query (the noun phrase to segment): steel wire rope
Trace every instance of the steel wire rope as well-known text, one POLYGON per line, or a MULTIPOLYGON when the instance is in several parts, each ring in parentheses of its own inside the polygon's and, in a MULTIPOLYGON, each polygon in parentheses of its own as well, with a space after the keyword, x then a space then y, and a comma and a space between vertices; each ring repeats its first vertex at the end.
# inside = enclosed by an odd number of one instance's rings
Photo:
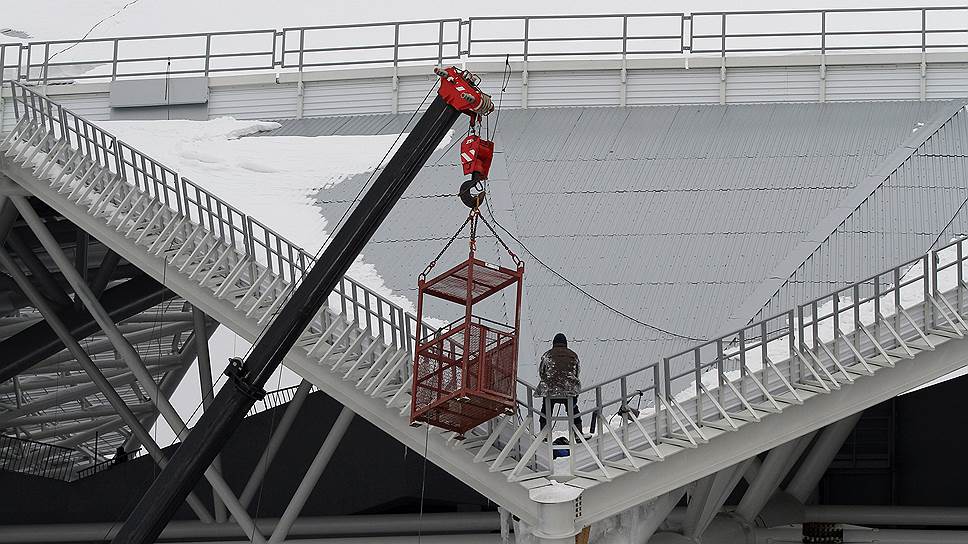
MULTIPOLYGON (((348 206, 313 257, 313 261, 317 260, 352 209, 354 204, 358 203, 362 195, 391 153, 396 148, 397 144, 436 87, 436 82, 430 88, 421 103, 414 111, 384 155, 348 206)), ((186 423, 190 421, 210 396, 214 397, 219 383, 226 376, 222 373, 209 394, 205 395, 195 408, 186 423)), ((263 336, 271 323, 270 319, 250 346, 243 358, 244 361, 251 353, 253 348, 263 336)), ((279 305, 280 309, 287 304, 295 292, 295 287, 286 294, 283 304, 279 305)), ((272 420, 268 430, 270 436, 274 432, 276 423, 275 418, 275 413, 273 413, 272 420)), ((264 484, 264 480, 260 483, 259 498, 257 505, 257 512, 260 507, 264 484)), ((281 369, 277 369, 278 378, 277 389, 281 382, 281 369)), ((172 444, 180 440, 177 435, 172 444)))
MULTIPOLYGON (((367 179, 361 186, 357 194, 344 211, 337 222, 313 257, 313 262, 317 261, 330 242, 337 231, 356 204, 360 201, 361 197, 376 175, 381 169, 384 163, 396 147, 403 135, 418 113, 437 86, 436 80, 419 105, 414 111, 382 158, 374 168, 367 179)), ((272 319, 268 319, 265 325, 252 343, 244 356, 243 360, 247 359, 254 347, 264 335, 272 323, 272 319)), ((282 308, 286 306, 296 290, 295 286, 285 295, 283 303, 279 305, 273 314, 273 317, 279 313, 282 308)), ((301 280, 306 279, 304 274, 301 280)), ((328 304, 328 299, 323 304, 328 304)))
POLYGON ((98 27, 105 22, 119 15, 129 7, 140 2, 142 0, 131 0, 118 9, 113 13, 101 19, 88 29, 84 35, 72 45, 55 53, 45 61, 45 75, 47 75, 47 70, 51 61, 59 55, 71 50, 85 41, 93 32, 98 27))
MULTIPOLYGON (((346 209, 337 223, 327 236, 320 248, 313 257, 313 261, 317 260, 353 207, 359 201, 361 196, 376 174, 382 167, 388 156, 394 149, 402 136, 419 111, 436 87, 436 82, 428 91, 420 105, 415 110, 380 161, 363 184, 354 199, 350 201, 346 209)), ((213 397, 217 394, 218 388, 225 377, 224 371, 213 385, 211 392, 204 396, 194 409, 186 422, 190 422, 202 407, 208 398, 213 397)), ((255 340, 251 342, 249 347, 242 358, 243 360, 247 359, 257 342, 262 338, 272 321, 270 318, 260 331, 255 340)), ((295 293, 295 287, 284 296, 284 301, 272 315, 276 315, 288 302, 295 293)), ((170 445, 180 440, 176 437, 170 445)), ((281 381, 281 370, 278 370, 280 379, 281 381)))
POLYGON ((511 238, 531 257, 543 267, 570 286, 600 305, 632 322, 666 335, 684 340, 697 341, 709 341, 709 338, 696 337, 672 331, 636 318, 618 309, 589 292, 565 276, 549 265, 529 249, 526 245, 499 222, 494 215, 489 204, 485 198, 485 204, 492 221, 511 238))
POLYGON ((423 456, 422 465, 421 487, 419 504, 418 525, 417 544, 422 543, 422 523, 424 512, 425 495, 426 485, 427 458, 429 454, 430 423, 426 424, 425 445, 423 456))
POLYGON ((957 208, 955 212, 947 222, 944 227, 940 230, 938 235, 931 244, 928 248, 928 252, 929 251, 936 246, 947 229, 951 226, 968 203, 968 197, 967 195, 958 208, 957 208))

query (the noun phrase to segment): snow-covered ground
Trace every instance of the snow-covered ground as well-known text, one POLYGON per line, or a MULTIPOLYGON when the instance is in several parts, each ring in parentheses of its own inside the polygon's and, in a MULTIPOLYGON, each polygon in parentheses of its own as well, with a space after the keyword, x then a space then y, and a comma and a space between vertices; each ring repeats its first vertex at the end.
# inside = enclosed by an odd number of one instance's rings
MULTIPOLYGON (((244 136, 278 127, 276 123, 223 118, 207 121, 116 121, 99 123, 109 132, 207 190, 311 253, 316 253, 327 239, 329 223, 340 218, 324 218, 311 196, 354 175, 371 173, 382 158, 405 138, 394 135, 363 136, 275 137, 271 136, 248 138, 244 136)), ((360 255, 347 275, 411 312, 415 311, 413 302, 392 292, 384 283, 377 270, 360 255)), ((251 346, 226 328, 220 327, 213 338, 211 349, 215 375, 219 376, 231 356, 244 355, 251 346)), ((201 400, 197 372, 194 367, 173 396, 173 402, 186 419, 193 413, 201 400)), ((268 382, 267 390, 298 384, 299 378, 284 368, 268 382)), ((174 438, 170 430, 159 425, 159 441, 165 445, 174 438)), ((452 132, 441 145, 449 145, 452 132)))

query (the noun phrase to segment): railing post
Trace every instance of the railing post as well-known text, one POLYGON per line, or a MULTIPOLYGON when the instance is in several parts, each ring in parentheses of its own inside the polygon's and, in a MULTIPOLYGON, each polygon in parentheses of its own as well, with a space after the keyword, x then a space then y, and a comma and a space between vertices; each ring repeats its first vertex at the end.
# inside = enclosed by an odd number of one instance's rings
POLYGON ((640 417, 637 415, 631 415, 629 410, 628 399, 627 376, 622 376, 620 379, 620 390, 621 400, 620 411, 622 415, 621 420, 622 442, 627 446, 629 442, 628 433, 628 419, 631 417, 640 417))
MULTIPOLYGON (((597 386, 595 389, 596 403, 596 409, 591 415, 589 426, 590 431, 592 424, 596 424, 597 444, 597 454, 600 460, 604 458, 604 443, 602 430, 604 418, 601 386, 597 386), (600 418, 602 421, 595 421, 596 418, 600 418)), ((575 409, 580 413, 580 408, 575 409)))
POLYGON ((861 329, 863 326, 860 315, 860 288, 859 284, 854 284, 852 289, 853 307, 854 330, 853 332, 855 347, 860 353, 861 348, 862 338, 861 329))
POLYGON ((920 101, 925 101, 927 88, 926 85, 926 29, 926 11, 928 10, 921 8, 921 51, 920 74, 920 101))
POLYGON ((702 379, 701 348, 696 348, 694 351, 694 358, 696 382, 696 402, 697 424, 701 426, 703 421, 702 412, 703 401, 702 396, 702 387, 703 389, 702 379))
POLYGON ((118 66, 119 44, 120 40, 114 38, 113 43, 112 71, 111 81, 115 81, 117 79, 118 71, 118 66))
POLYGON ((795 321, 796 317, 793 308, 788 313, 787 318, 787 322, 789 342, 789 370, 791 379, 800 379, 799 365, 794 366, 794 362, 798 336, 797 334, 798 330, 795 321))
POLYGON ((822 103, 826 101, 826 66, 825 62, 826 46, 826 9, 821 12, 821 29, 820 33, 821 43, 820 54, 819 81, 819 102, 822 103))
POLYGON ((740 385, 740 391, 743 397, 747 398, 746 388, 747 390, 747 374, 745 342, 745 329, 741 329, 738 334, 739 342, 740 375, 741 376, 740 385))
POLYGON ((720 78, 720 104, 726 104, 726 43, 727 21, 727 14, 722 12, 721 17, 722 21, 721 36, 721 55, 720 78))
POLYGON ((717 392, 718 399, 721 406, 725 406, 723 397, 725 384, 726 380, 725 375, 725 357, 723 341, 722 337, 716 339, 717 359, 716 370, 717 368, 717 381, 718 385, 717 392))
MULTIPOLYGON (((662 391, 662 400, 667 402, 672 398, 670 378, 670 361, 668 357, 664 358, 660 369, 660 365, 657 365, 657 371, 660 375, 658 391, 662 391)), ((670 415, 667 408, 664 419, 666 432, 671 434, 670 429, 670 415)), ((662 405, 657 397, 656 408, 658 417, 658 411, 662 405)))
POLYGON ((49 42, 45 43, 44 57, 44 61, 42 73, 42 83, 45 87, 45 93, 46 91, 46 85, 48 84, 50 56, 49 52, 50 46, 49 42))
POLYGON ((932 310, 933 306, 927 302, 931 294, 931 287, 929 283, 930 274, 936 273, 936 263, 934 259, 930 258, 933 253, 928 253, 923 256, 922 260, 923 280, 923 299, 926 303, 922 304, 924 315, 924 323, 928 326, 933 326, 934 313, 932 310))
POLYGON ((394 27, 393 67, 393 72, 391 84, 392 88, 392 97, 391 112, 395 114, 399 113, 399 76, 398 72, 399 66, 399 44, 400 24, 395 22, 394 27))
POLYGON ((444 20, 439 21, 438 38, 438 53, 437 66, 442 67, 443 50, 444 34, 444 20))
POLYGON ((26 52, 26 61, 24 66, 26 73, 21 75, 21 79, 29 81, 30 79, 31 69, 32 51, 33 49, 29 43, 22 46, 22 52, 25 48, 26 52))
MULTIPOLYGON (((900 289, 900 271, 898 267, 896 267, 892 270, 893 274, 894 291, 893 289, 894 299, 894 304, 895 312, 894 316, 895 324, 895 330, 900 330, 901 320, 901 315, 900 308, 901 310, 900 289)), ((929 328, 931 324, 925 323, 923 325, 925 329, 929 328)))
POLYGON ((521 105, 522 109, 528 109, 528 64, 529 42, 529 34, 530 18, 524 16, 524 25, 523 55, 521 81, 521 105))
POLYGON ((963 244, 964 240, 959 240, 956 245, 956 264, 957 274, 956 297, 956 308, 960 315, 963 310, 963 291, 964 287, 963 266, 963 244))
POLYGON ((626 15, 622 17, 622 65, 620 75, 620 106, 624 108, 627 104, 627 51, 628 29, 628 16, 626 15))
POLYGON ((211 44, 212 34, 206 34, 205 52, 204 73, 205 77, 209 77, 211 54, 211 44))

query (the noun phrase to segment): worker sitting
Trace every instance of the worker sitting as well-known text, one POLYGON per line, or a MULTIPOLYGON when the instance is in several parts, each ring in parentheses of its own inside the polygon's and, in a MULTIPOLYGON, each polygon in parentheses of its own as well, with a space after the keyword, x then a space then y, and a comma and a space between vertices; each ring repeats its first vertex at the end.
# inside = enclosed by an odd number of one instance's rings
POLYGON ((579 379, 580 363, 577 354, 567 347, 567 339, 563 333, 557 333, 553 339, 552 348, 544 353, 541 358, 538 371, 540 380, 536 392, 538 396, 544 397, 540 419, 540 428, 544 429, 550 414, 558 404, 564 405, 567 411, 570 402, 572 412, 575 416, 573 421, 579 433, 582 433, 582 422, 579 413, 577 396, 581 388, 579 379))
POLYGON ((117 447, 115 455, 113 459, 113 464, 117 464, 125 462, 128 460, 129 456, 128 452, 126 452, 123 445, 117 447))

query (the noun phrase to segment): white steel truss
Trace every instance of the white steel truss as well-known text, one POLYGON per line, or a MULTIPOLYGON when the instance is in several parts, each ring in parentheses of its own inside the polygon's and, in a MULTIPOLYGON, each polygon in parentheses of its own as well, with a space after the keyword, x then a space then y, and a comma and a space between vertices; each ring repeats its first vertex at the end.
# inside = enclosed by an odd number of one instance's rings
MULTIPOLYGON (((742 511, 754 517, 808 443, 812 432, 968 364, 964 269, 968 263, 961 240, 772 318, 759 322, 582 391, 581 415, 594 421, 596 430, 590 439, 575 431, 566 483, 557 484, 549 428, 538 433, 534 387, 519 380, 517 413, 480 425, 459 442, 453 433, 408 426, 413 338, 429 331, 396 305, 346 278, 285 359, 285 365, 350 409, 418 452, 427 440, 429 459, 534 527, 542 527, 543 504, 533 498, 562 484, 574 491, 570 533, 700 480, 702 501, 689 514, 689 531, 701 534, 726 486, 746 470, 741 463, 759 453, 787 443, 788 447, 764 463, 752 485, 764 491, 750 496, 742 511), (632 408, 630 398, 642 397, 645 408, 632 408)), ((248 340, 255 340, 311 263, 312 257, 255 221, 80 117, 24 87, 16 84, 19 122, 0 146, 0 172, 200 309, 248 340)))

